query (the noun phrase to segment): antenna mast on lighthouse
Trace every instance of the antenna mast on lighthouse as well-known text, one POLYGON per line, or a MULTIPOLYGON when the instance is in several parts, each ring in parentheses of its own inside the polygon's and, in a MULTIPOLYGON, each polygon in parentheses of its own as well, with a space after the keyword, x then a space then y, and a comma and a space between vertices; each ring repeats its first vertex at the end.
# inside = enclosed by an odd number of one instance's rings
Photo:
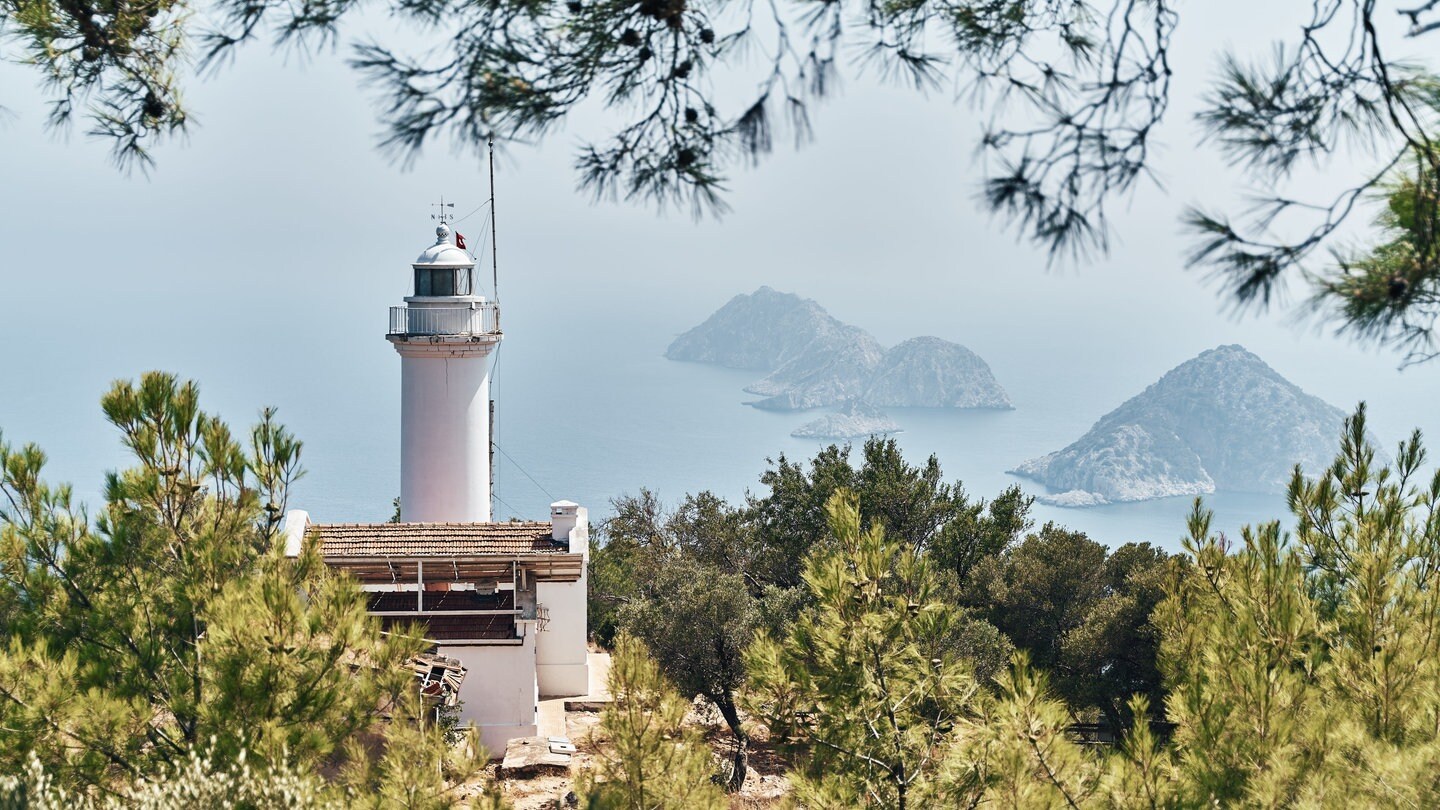
POLYGON ((488 139, 489 174, 490 196, 490 215, 492 227, 492 292, 498 305, 498 251, 496 243, 497 231, 495 204, 495 181, 493 133, 488 139))
MULTIPOLYGON (((493 133, 487 139, 489 167, 490 203, 490 216, 492 228, 492 291, 495 301, 498 329, 498 249, 496 243, 498 231, 496 221, 495 202, 494 154, 493 133)), ((489 413, 489 494, 492 512, 495 498, 494 493, 496 477, 495 462, 495 401, 492 396, 488 403, 489 413)))

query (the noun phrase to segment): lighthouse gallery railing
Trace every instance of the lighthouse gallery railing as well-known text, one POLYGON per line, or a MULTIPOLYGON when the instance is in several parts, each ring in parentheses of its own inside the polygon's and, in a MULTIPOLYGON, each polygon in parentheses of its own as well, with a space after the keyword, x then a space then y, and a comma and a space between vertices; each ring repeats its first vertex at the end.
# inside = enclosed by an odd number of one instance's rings
POLYGON ((413 307, 399 306, 390 308, 389 335, 440 335, 495 334, 499 332, 499 322, 498 309, 494 303, 487 302, 461 307, 413 307))

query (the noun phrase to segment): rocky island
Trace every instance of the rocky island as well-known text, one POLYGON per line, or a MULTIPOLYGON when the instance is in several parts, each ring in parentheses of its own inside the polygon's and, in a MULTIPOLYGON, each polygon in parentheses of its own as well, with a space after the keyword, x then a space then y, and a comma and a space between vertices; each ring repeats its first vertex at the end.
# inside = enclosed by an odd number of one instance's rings
POLYGON ((830 406, 853 400, 861 396, 870 377, 880 365, 885 355, 883 347, 871 335, 857 327, 837 323, 819 330, 798 354, 779 365, 769 375, 743 389, 748 393, 766 398, 750 404, 763 409, 778 410, 796 410, 830 406))
POLYGON ((1311 471, 1323 469, 1331 460, 1345 414, 1337 408, 1301 390, 1240 345, 1228 345, 1209 350, 1169 371, 1157 382, 1100 419, 1084 436, 1061 450, 1024 462, 1010 472, 1043 483, 1054 493, 1040 498, 1058 506, 1083 506, 1225 491, 1273 493, 1285 491, 1296 463, 1311 471))
POLYGON ((851 401, 839 410, 804 425, 791 432, 791 436, 801 438, 839 439, 860 439, 901 432, 901 428, 882 411, 870 405, 857 401, 851 401))
POLYGON ((933 337, 917 337, 906 341, 885 352, 868 380, 862 398, 875 406, 912 407, 1009 409, 1013 407, 1007 394, 999 385, 984 360, 964 346, 933 337))
POLYGON ((931 336, 911 339, 887 350, 864 329, 838 321, 812 300, 762 287, 751 294, 736 296, 701 324, 678 337, 666 350, 666 358, 769 372, 744 390, 762 398, 747 404, 770 410, 799 410, 857 403, 885 407, 1011 408, 1010 399, 982 358, 963 346, 931 336))

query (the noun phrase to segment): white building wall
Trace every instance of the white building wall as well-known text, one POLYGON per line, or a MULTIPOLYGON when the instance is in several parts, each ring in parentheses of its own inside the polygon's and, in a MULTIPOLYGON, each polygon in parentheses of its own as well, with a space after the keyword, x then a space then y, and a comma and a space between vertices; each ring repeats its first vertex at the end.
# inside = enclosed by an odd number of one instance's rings
POLYGON ((438 654, 459 659, 468 670, 460 691, 462 725, 470 721, 477 727, 481 743, 492 758, 503 757, 509 739, 537 735, 538 694, 535 666, 536 647, 534 627, 527 627, 523 644, 513 645, 439 646, 438 654))
POLYGON ((587 627, 586 580, 584 576, 576 583, 537 583, 537 600, 549 611, 549 621, 546 629, 537 635, 536 674, 541 695, 549 697, 586 695, 589 689, 589 675, 587 659, 587 627))
POLYGON ((430 344, 412 345, 398 345, 402 359, 401 514, 405 522, 486 522, 491 519, 490 478, 489 348, 464 347, 446 348, 430 344))
MULTIPOLYGON (((587 694, 589 690, 587 606, 588 574, 585 566, 578 582, 537 582, 537 602, 547 608, 549 619, 546 629, 537 635, 536 673, 540 693, 545 696, 575 696, 587 694)), ((588 564, 588 511, 567 500, 551 504, 552 538, 568 540, 570 552, 584 554, 588 564)))

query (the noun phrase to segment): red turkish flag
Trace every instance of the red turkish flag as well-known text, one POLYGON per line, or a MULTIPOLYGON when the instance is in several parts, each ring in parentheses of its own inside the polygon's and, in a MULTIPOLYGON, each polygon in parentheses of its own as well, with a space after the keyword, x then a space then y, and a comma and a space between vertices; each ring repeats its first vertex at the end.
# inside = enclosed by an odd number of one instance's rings
POLYGON ((462 249, 466 249, 466 244, 464 236, 457 231, 455 233, 456 246, 462 249))

